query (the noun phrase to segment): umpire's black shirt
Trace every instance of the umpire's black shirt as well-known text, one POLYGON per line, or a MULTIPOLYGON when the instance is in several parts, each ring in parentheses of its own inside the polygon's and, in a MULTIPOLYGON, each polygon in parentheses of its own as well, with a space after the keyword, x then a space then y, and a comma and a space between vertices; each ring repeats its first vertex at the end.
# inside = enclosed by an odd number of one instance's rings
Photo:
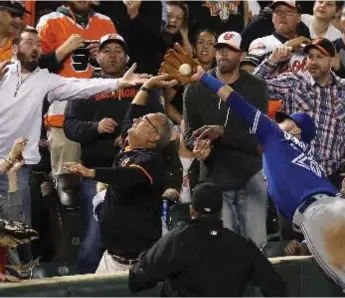
MULTIPOLYGON (((140 253, 153 245, 161 236, 161 196, 163 192, 164 182, 164 174, 163 161, 159 152, 153 149, 131 149, 127 147, 122 150, 118 155, 112 168, 95 168, 95 180, 109 184, 105 199, 100 209, 99 214, 103 247, 113 254, 129 259, 136 259, 140 253)), ((126 117, 127 123, 124 124, 125 131, 132 124, 132 119, 142 116, 143 106, 132 104, 129 109, 126 117)))
POLYGON ((163 295, 176 295, 189 297, 194 296, 218 297, 243 296, 248 281, 252 281, 254 285, 259 286, 265 296, 285 296, 285 284, 268 260, 262 254, 252 241, 243 238, 223 227, 221 220, 212 220, 198 219, 193 221, 188 225, 174 230, 163 237, 147 252, 141 255, 139 261, 130 269, 129 282, 130 291, 134 292, 155 286, 160 281, 166 280, 163 295), (165 290, 169 289, 170 293, 165 290))

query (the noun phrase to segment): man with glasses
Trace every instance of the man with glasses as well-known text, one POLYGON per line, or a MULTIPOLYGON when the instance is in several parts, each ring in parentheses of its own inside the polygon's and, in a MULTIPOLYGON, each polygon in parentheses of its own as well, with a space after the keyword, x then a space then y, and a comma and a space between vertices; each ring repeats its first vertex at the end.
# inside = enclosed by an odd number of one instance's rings
POLYGON ((307 37, 298 36, 298 27, 301 21, 300 7, 293 1, 274 1, 271 7, 273 11, 272 20, 274 26, 275 32, 271 35, 259 38, 255 40, 250 44, 246 61, 251 61, 251 69, 253 69, 260 64, 260 62, 277 48, 281 47, 283 44, 294 47, 297 50, 291 59, 286 63, 281 64, 276 70, 276 74, 282 73, 288 71, 292 71, 296 72, 301 71, 305 71, 306 60, 306 56, 298 50, 299 46, 301 42, 308 42, 307 37), (260 59, 248 59, 251 57, 255 57, 260 59))
POLYGON ((177 83, 176 81, 166 82, 167 75, 162 75, 150 79, 141 87, 129 108, 123 124, 122 135, 124 146, 116 158, 112 168, 99 168, 90 169, 78 163, 65 163, 65 170, 109 185, 104 202, 97 206, 95 212, 98 216, 100 224, 103 247, 106 249, 98 267, 96 273, 114 272, 128 269, 130 265, 136 262, 139 254, 143 251, 150 248, 162 235, 161 214, 161 198, 164 188, 165 173, 161 151, 170 141, 171 137, 172 125, 171 121, 163 113, 155 113, 145 114, 145 106, 152 88, 161 87, 171 87, 177 83))
POLYGON ((13 1, 1 1, 0 4, 0 62, 11 59, 12 57, 12 43, 13 35, 21 28, 19 28, 23 22, 24 14, 30 12, 25 9, 19 2, 13 1))
MULTIPOLYGON (((85 166, 90 168, 99 167, 111 167, 115 159, 121 148, 115 141, 121 135, 122 125, 125 115, 139 89, 136 85, 131 87, 119 90, 118 92, 105 92, 92 97, 87 100, 81 100, 67 103, 65 112, 64 131, 67 138, 81 145, 81 161, 85 166)), ((94 219, 92 207, 92 200, 96 193, 96 180, 84 177, 82 180, 82 188, 78 195, 60 193, 65 201, 73 202, 73 197, 80 198, 81 209, 83 217, 83 224, 85 232, 81 245, 77 268, 78 274, 95 273, 103 252, 101 249, 99 225, 94 219)), ((128 57, 128 46, 125 40, 119 34, 106 34, 100 40, 100 47, 97 59, 101 69, 100 73, 95 71, 93 77, 114 78, 120 77, 125 71, 127 67, 128 57)), ((145 107, 145 113, 160 112, 164 112, 163 106, 160 102, 160 90, 152 90, 149 96, 148 103, 145 107)))

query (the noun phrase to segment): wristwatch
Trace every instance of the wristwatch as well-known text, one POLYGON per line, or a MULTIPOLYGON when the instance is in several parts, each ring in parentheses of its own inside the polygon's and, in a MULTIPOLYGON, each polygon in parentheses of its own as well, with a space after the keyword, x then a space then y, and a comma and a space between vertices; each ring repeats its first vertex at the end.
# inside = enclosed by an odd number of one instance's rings
POLYGON ((146 87, 142 86, 141 86, 139 90, 144 91, 149 93, 149 92, 152 90, 146 87))

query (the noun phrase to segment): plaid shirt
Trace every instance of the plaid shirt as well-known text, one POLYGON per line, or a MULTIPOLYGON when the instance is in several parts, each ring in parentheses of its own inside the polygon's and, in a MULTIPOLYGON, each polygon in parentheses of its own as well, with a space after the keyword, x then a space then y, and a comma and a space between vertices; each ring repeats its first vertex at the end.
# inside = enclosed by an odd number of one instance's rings
POLYGON ((266 80, 269 90, 269 98, 282 99, 282 110, 288 114, 295 112, 308 112, 314 120, 317 130, 317 135, 315 139, 311 144, 315 157, 325 170, 328 176, 339 170, 345 155, 345 80, 343 80, 333 74, 330 82, 326 87, 321 87, 312 77, 308 71, 303 73, 286 73, 274 78, 270 77, 275 71, 276 66, 272 64, 266 59, 253 73, 266 80))

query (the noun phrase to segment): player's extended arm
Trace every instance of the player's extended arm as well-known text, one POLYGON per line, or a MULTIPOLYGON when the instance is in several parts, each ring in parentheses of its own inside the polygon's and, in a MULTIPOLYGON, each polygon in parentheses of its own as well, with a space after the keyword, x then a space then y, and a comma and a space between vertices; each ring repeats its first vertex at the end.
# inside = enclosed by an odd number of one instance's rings
POLYGON ((211 74, 205 73, 200 77, 200 82, 211 89, 214 92, 229 106, 231 110, 237 114, 244 122, 248 124, 251 133, 256 135, 261 145, 262 145, 266 142, 267 138, 273 131, 277 129, 277 125, 259 110, 247 102, 240 94, 235 91, 228 85, 215 78, 211 74))

